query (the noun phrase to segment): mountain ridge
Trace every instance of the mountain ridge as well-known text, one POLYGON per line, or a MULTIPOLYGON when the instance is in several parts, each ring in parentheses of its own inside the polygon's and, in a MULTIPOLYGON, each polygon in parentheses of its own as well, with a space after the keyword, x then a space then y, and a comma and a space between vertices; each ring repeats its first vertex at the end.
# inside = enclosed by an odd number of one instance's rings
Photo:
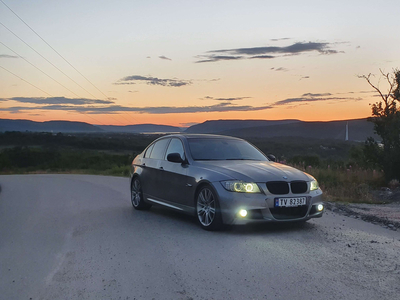
MULTIPOLYGON (((365 118, 361 119, 356 119, 329 121, 317 121, 313 122, 296 120, 265 121, 257 124, 264 124, 264 126, 249 126, 258 123, 253 121, 240 128, 241 127, 226 129, 222 124, 226 121, 233 121, 231 120, 223 120, 207 121, 188 128, 184 133, 208 133, 234 136, 243 138, 254 137, 262 138, 283 137, 301 137, 306 138, 329 139, 346 140, 346 128, 348 125, 348 140, 355 141, 365 141, 369 136, 379 140, 379 136, 374 133, 373 124, 365 118)), ((224 123, 228 124, 229 122, 224 123)))
POLYGON ((294 119, 274 120, 234 120, 230 119, 214 120, 208 120, 202 123, 191 126, 184 130, 180 127, 150 123, 121 126, 115 125, 93 125, 85 122, 65 121, 52 121, 38 122, 27 120, 22 120, 0 119, 0 132, 11 131, 56 132, 85 133, 161 133, 179 133, 218 134, 236 136, 241 138, 254 137, 262 138, 281 137, 292 137, 327 139, 340 139, 345 140, 346 134, 346 127, 348 123, 348 134, 349 140, 356 141, 364 141, 371 136, 379 140, 379 137, 374 133, 373 124, 365 118, 361 119, 355 119, 331 121, 308 122, 294 119))

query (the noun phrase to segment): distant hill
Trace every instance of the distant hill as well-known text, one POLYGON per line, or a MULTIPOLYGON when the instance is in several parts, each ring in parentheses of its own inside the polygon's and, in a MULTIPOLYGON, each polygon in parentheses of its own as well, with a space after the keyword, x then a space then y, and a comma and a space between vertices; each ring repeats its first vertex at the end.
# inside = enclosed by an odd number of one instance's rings
MULTIPOLYGON (((354 141, 365 141, 368 137, 372 136, 377 140, 381 139, 374 134, 373 124, 365 119, 348 120, 324 122, 307 122, 289 119, 272 121, 266 120, 212 120, 199 124, 194 125, 186 129, 183 133, 206 133, 227 135, 245 138, 297 137, 304 138, 345 140, 347 122, 349 129, 349 140, 354 141)), ((97 132, 144 133, 154 132, 165 133, 182 132, 181 128, 167 125, 147 124, 130 125, 124 126, 102 125, 93 125, 82 122, 58 121, 36 122, 28 120, 20 120, 0 119, 0 132, 9 131, 55 132, 74 132, 78 133, 89 132, 97 132)))
POLYGON ((117 126, 111 125, 97 125, 97 127, 105 131, 110 132, 117 132, 136 133, 157 132, 168 133, 177 132, 181 132, 182 130, 181 128, 172 126, 165 125, 147 124, 140 124, 136 125, 117 126))
POLYGON ((82 122, 60 121, 54 121, 38 122, 27 120, 18 120, 4 119, 0 119, 0 132, 9 131, 21 131, 44 132, 102 132, 103 130, 93 125, 86 123, 82 122))
POLYGON ((186 129, 184 133, 190 133, 195 134, 199 133, 204 134, 209 133, 207 134, 220 133, 226 131, 237 129, 241 129, 259 127, 276 125, 287 124, 293 124, 301 121, 298 120, 279 120, 275 121, 265 120, 210 120, 212 121, 207 121, 203 123, 194 125, 186 129))
POLYGON ((354 141, 364 141, 371 136, 379 140, 379 137, 374 134, 373 124, 365 119, 350 120, 323 122, 307 122, 295 120, 271 121, 264 121, 228 120, 208 121, 188 128, 185 133, 214 133, 235 136, 244 138, 253 137, 263 138, 280 137, 299 137, 319 139, 332 139, 345 140, 346 132, 346 125, 348 122, 349 134, 349 140, 354 141), (260 126, 250 126, 256 124, 262 124, 262 122, 268 122, 260 126), (240 127, 241 123, 244 126, 240 127), (233 126, 229 128, 232 124, 233 126))
POLYGON ((9 131, 20 131, 43 132, 110 132, 133 133, 137 133, 160 132, 164 133, 175 132, 181 132, 182 128, 167 125, 143 124, 122 126, 104 125, 93 125, 82 122, 58 121, 37 122, 28 120, 22 120, 0 119, 0 132, 9 131))

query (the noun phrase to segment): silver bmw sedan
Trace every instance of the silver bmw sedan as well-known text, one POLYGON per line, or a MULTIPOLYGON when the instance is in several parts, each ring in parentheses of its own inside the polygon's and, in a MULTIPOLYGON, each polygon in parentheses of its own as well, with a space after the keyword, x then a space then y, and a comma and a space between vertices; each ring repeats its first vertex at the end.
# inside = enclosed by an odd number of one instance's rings
POLYGON ((273 157, 267 157, 259 150, 245 140, 232 137, 214 135, 176 134, 162 137, 154 141, 132 161, 130 186, 131 190, 131 201, 134 208, 139 210, 148 209, 154 204, 195 215, 197 220, 201 227, 207 230, 217 230, 224 224, 242 224, 250 222, 275 222, 306 221, 312 218, 321 217, 324 211, 322 200, 322 192, 315 178, 297 169, 275 162, 273 157))

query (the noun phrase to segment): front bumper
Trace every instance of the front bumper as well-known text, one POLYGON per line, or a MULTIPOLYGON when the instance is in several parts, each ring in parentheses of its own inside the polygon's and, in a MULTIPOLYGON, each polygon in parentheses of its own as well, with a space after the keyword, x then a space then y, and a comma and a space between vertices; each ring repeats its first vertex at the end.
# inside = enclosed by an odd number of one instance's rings
POLYGON ((244 224, 254 222, 281 222, 304 221, 313 218, 317 218, 322 216, 324 212, 324 208, 321 210, 318 209, 318 205, 323 204, 322 199, 322 192, 320 189, 303 194, 272 195, 272 194, 261 193, 257 194, 230 192, 224 189, 219 182, 215 182, 213 185, 218 195, 223 223, 228 224, 244 224), (297 207, 279 208, 274 207, 275 197, 306 197, 306 205, 297 207), (246 209, 247 215, 243 217, 239 212, 246 209))

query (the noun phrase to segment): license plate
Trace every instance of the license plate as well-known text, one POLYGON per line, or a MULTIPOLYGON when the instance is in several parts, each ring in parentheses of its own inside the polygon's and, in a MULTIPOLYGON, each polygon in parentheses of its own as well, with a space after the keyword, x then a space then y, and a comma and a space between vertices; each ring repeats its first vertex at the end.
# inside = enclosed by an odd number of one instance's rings
POLYGON ((293 198, 275 198, 275 207, 295 207, 299 206, 306 205, 306 197, 295 197, 293 198))

